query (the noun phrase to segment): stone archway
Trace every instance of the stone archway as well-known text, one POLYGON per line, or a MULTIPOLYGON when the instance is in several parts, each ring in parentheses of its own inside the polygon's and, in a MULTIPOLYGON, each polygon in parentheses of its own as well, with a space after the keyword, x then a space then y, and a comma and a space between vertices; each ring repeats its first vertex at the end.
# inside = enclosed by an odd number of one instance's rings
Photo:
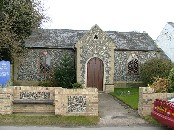
POLYGON ((81 86, 87 87, 91 86, 94 87, 93 85, 89 84, 88 78, 90 74, 86 71, 90 69, 87 69, 89 65, 87 61, 90 59, 92 60, 91 57, 97 57, 101 59, 98 61, 102 61, 103 66, 103 70, 102 88, 99 88, 99 91, 109 92, 113 91, 114 87, 114 50, 116 46, 114 42, 111 38, 96 25, 90 29, 76 44, 75 46, 77 51, 77 58, 76 62, 77 66, 77 73, 76 71, 77 77, 77 82, 81 83, 83 85, 81 86))

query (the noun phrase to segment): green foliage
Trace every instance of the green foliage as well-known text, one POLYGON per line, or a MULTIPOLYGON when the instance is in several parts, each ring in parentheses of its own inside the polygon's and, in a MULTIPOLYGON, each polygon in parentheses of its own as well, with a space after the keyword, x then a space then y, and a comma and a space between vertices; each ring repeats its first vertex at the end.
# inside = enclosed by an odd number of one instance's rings
POLYGON ((45 17, 43 14, 43 7, 41 7, 41 5, 40 0, 4 0, 0 2, 1 6, 0 15, 0 49, 3 48, 8 48, 12 56, 16 54, 21 54, 19 53, 24 52, 25 47, 24 46, 24 40, 31 35, 32 31, 40 27, 41 23, 42 20, 46 18, 45 17))
POLYGON ((133 88, 114 88, 114 92, 113 92, 110 94, 123 102, 132 108, 136 110, 138 109, 139 92, 139 88, 135 88, 137 87, 133 88))
POLYGON ((168 79, 169 77, 170 85, 169 92, 174 92, 174 69, 173 67, 170 71, 169 75, 168 79))
POLYGON ((75 83, 75 79, 76 73, 74 64, 74 60, 70 55, 66 53, 62 58, 59 65, 58 66, 55 71, 54 76, 55 83, 54 84, 59 87, 68 88, 72 88, 72 84, 75 83))
POLYGON ((147 116, 143 117, 148 123, 154 125, 154 126, 158 126, 158 127, 163 125, 161 124, 150 115, 151 116, 147 116))
POLYGON ((78 83, 75 83, 71 85, 73 86, 71 87, 76 88, 82 88, 82 84, 78 83))
POLYGON ((163 59, 158 59, 154 58, 156 59, 152 59, 143 64, 141 69, 140 78, 141 80, 145 85, 152 84, 154 81, 155 80, 154 77, 165 78, 167 78, 172 67, 172 65, 171 61, 163 59))
POLYGON ((43 82, 39 82, 38 86, 49 87, 50 87, 50 82, 48 81, 41 81, 43 82))
POLYGON ((152 85, 150 85, 151 89, 152 87, 156 93, 164 93, 168 92, 169 88, 169 80, 165 78, 161 78, 157 77, 159 78, 155 78, 155 80, 152 85))
MULTIPOLYGON (((20 126, 24 125, 28 125, 47 126, 74 126, 88 126, 97 125, 100 119, 99 116, 58 116, 50 115, 52 116, 46 115, 45 117, 43 112, 41 115, 37 115, 31 114, 33 116, 19 115, 15 114, 9 115, 0 115, 0 121, 1 119, 0 125, 20 125, 20 126)), ((46 112, 45 114, 47 114, 46 112)))

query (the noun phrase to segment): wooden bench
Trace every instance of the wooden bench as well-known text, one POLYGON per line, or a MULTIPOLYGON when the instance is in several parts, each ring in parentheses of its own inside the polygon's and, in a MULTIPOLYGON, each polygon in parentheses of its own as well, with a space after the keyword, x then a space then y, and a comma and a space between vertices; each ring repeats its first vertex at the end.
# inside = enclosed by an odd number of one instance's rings
POLYGON ((54 101, 55 100, 16 100, 12 101, 13 103, 14 104, 48 104, 53 105, 54 101))

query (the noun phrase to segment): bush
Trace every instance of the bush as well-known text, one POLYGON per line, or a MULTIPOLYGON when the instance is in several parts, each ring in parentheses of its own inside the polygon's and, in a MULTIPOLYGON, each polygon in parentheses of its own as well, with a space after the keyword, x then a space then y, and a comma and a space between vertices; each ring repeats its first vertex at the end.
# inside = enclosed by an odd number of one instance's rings
POLYGON ((60 87, 67 88, 72 88, 72 84, 75 83, 75 79, 76 73, 74 64, 74 60, 70 55, 66 53, 61 60, 60 64, 58 66, 55 70, 54 75, 54 81, 53 79, 54 83, 53 84, 60 87))
POLYGON ((174 69, 173 67, 170 71, 169 75, 168 79, 169 77, 170 85, 169 92, 174 92, 174 69))
POLYGON ((78 83, 75 83, 71 85, 73 86, 71 87, 76 88, 82 88, 82 84, 78 83))
POLYGON ((172 67, 172 65, 171 61, 163 59, 152 59, 148 61, 142 65, 140 76, 140 80, 147 86, 148 84, 152 84, 154 81, 155 80, 154 77, 164 78, 168 78, 169 73, 172 67))
POLYGON ((169 88, 169 80, 165 78, 161 78, 157 77, 159 78, 155 78, 155 80, 152 85, 148 86, 152 88, 153 88, 156 93, 164 93, 168 92, 169 88))
POLYGON ((51 87, 51 85, 49 81, 41 81, 43 82, 39 82, 38 86, 49 87, 51 87))

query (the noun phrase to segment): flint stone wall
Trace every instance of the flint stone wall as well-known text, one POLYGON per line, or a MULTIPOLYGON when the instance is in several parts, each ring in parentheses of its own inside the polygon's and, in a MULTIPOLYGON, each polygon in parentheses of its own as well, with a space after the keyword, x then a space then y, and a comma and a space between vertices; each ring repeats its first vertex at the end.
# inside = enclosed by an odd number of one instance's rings
POLYGON ((22 101, 27 101, 27 100, 32 102, 42 101, 40 100, 45 101, 52 100, 54 101, 55 96, 54 91, 56 90, 52 87, 46 87, 28 86, 14 86, 13 89, 13 101, 17 101, 16 100, 19 102, 20 101, 21 103, 14 103, 13 106, 13 113, 26 113, 24 112, 31 113, 54 113, 55 109, 54 105, 41 103, 22 103, 22 101))
MULTIPOLYGON (((44 51, 46 51, 50 56, 50 69, 51 67, 53 72, 55 67, 56 68, 60 63, 62 58, 63 58, 64 54, 68 54, 72 56, 71 57, 74 61, 74 55, 75 55, 73 50, 67 49, 68 50, 62 49, 28 49, 28 52, 23 58, 19 59, 19 58, 15 60, 14 69, 14 78, 15 82, 19 82, 19 83, 23 81, 44 81, 48 79, 49 75, 47 75, 39 74, 39 54, 44 51)), ((25 84, 23 85, 27 86, 27 84, 25 84)))
POLYGON ((55 87, 45 87, 19 86, 15 86, 13 87, 12 87, 0 89, 0 114, 24 113, 51 113, 57 115, 66 115, 64 116, 70 115, 74 116, 78 115, 91 116, 98 116, 98 91, 96 88, 78 89, 67 89, 55 87), (47 103, 47 101, 52 101, 52 103, 47 103))
MULTIPOLYGON (((103 82, 104 84, 113 85, 114 73, 114 50, 116 47, 116 46, 111 38, 96 25, 79 40, 75 45, 75 46, 77 49, 77 73, 76 71, 77 77, 77 82, 80 82, 83 86, 87 86, 87 64, 90 59, 96 57, 102 60, 102 61, 104 65, 104 73, 103 82)), ((105 88, 102 89, 105 91, 105 88)))
POLYGON ((13 89, 13 100, 54 100, 55 96, 55 91, 54 93, 55 89, 54 87, 46 87, 30 86, 14 86, 13 89))
POLYGON ((154 51, 142 52, 144 51, 115 51, 115 61, 114 66, 115 70, 114 77, 114 81, 124 81, 129 82, 133 81, 134 82, 138 82, 139 80, 139 75, 128 74, 128 59, 131 54, 136 54, 138 58, 139 62, 139 66, 142 67, 140 66, 148 60, 153 58, 157 58, 158 57, 158 53, 154 51))
POLYGON ((55 114, 58 115, 64 115, 69 116, 73 115, 94 116, 98 116, 98 90, 93 88, 81 89, 71 89, 55 88, 55 114))
POLYGON ((170 98, 174 97, 174 93, 154 93, 154 90, 152 88, 148 87, 140 87, 139 90, 139 99, 138 108, 138 112, 140 116, 146 116, 151 115, 151 112, 153 108, 153 102, 156 101, 154 100, 158 98, 161 99, 166 99, 166 100, 170 98))

